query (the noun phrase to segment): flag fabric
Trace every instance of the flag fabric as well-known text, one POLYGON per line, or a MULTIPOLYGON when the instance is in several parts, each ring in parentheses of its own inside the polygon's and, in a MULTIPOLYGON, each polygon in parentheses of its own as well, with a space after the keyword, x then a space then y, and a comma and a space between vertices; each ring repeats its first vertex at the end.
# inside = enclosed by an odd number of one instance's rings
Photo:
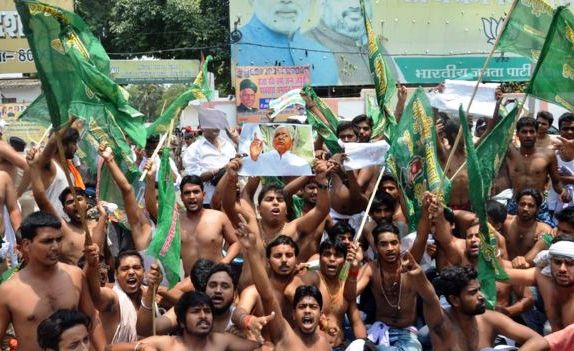
POLYGON ((43 92, 22 114, 22 119, 36 122, 42 125, 52 124, 55 129, 64 125, 71 115, 79 118, 83 125, 82 130, 90 134, 93 138, 86 138, 85 142, 90 142, 91 149, 83 142, 85 155, 93 155, 99 143, 105 142, 112 148, 115 158, 129 180, 136 178, 139 171, 133 161, 132 151, 127 138, 140 147, 145 146, 146 138, 143 115, 128 104, 127 92, 109 78, 109 58, 101 44, 91 33, 83 20, 75 14, 56 7, 29 0, 17 1, 17 6, 42 84, 43 92))
POLYGON ((386 164, 389 170, 395 177, 405 197, 405 202, 410 230, 415 230, 421 213, 423 195, 426 190, 435 193, 443 203, 448 203, 450 195, 450 181, 446 178, 438 161, 436 145, 437 139, 434 126, 432 109, 423 88, 418 88, 411 98, 404 112, 395 132, 395 138, 388 153, 386 164))
POLYGON ((213 93, 209 86, 209 83, 207 79, 207 66, 212 59, 212 56, 207 56, 198 75, 191 86, 174 100, 162 114, 151 125, 146 128, 146 134, 148 137, 154 134, 162 134, 168 132, 169 125, 174 118, 176 118, 180 111, 188 105, 190 101, 199 100, 211 99, 213 93))
POLYGON ((510 52, 529 58, 533 62, 537 61, 543 46, 544 42, 552 21, 553 9, 548 3, 543 0, 515 0, 516 2, 509 16, 510 16, 500 36, 496 49, 497 51, 510 52))
POLYGON ((347 157, 343 165, 345 170, 355 170, 373 166, 381 166, 385 161, 386 154, 390 146, 384 139, 376 142, 364 143, 344 143, 344 151, 347 157))
POLYGON ((327 123, 313 113, 307 108, 307 123, 311 125, 316 132, 321 136, 330 152, 334 154, 342 152, 343 150, 339 143, 336 133, 337 127, 339 122, 338 119, 330 109, 316 94, 312 87, 308 84, 303 87, 304 93, 311 98, 313 102, 321 112, 325 118, 327 123))
POLYGON ((278 98, 269 101, 269 108, 273 110, 273 113, 268 117, 271 119, 275 118, 277 115, 290 106, 294 105, 298 105, 305 106, 305 102, 300 94, 300 89, 293 89, 284 94, 278 98))
POLYGON ((532 78, 526 92, 540 99, 553 103, 561 105, 570 111, 574 111, 574 17, 571 11, 565 7, 559 7, 556 11, 553 18, 547 38, 542 49, 538 63, 532 75, 532 78))
POLYGON ((158 185, 158 220, 156 232, 147 250, 148 254, 158 259, 162 265, 171 289, 180 279, 180 260, 181 242, 179 218, 179 214, 176 201, 173 176, 171 172, 169 157, 170 149, 166 147, 161 150, 161 161, 159 170, 158 185))
POLYGON ((386 131, 388 135, 393 133, 388 131, 396 122, 394 117, 387 106, 390 100, 396 92, 396 83, 389 65, 386 61, 379 44, 379 42, 366 11, 365 4, 365 0, 360 1, 362 15, 364 19, 364 23, 367 35, 367 43, 369 58, 369 65, 374 83, 380 113, 373 114, 373 127, 372 138, 382 137, 386 131))
MULTIPOLYGON (((474 145, 473 140, 462 105, 460 105, 459 113, 466 151, 468 176, 468 191, 471 208, 475 212, 479 219, 480 250, 478 261, 478 278, 481 286, 481 290, 485 298, 488 309, 494 309, 496 305, 496 279, 504 279, 505 273, 500 266, 497 259, 498 246, 497 246, 496 237, 488 224, 486 208, 486 201, 488 198, 488 190, 494 178, 489 176, 490 172, 485 172, 486 176, 483 176, 484 169, 481 168, 481 164, 474 145)), ((481 154, 483 161, 488 160, 492 161, 490 165, 491 169, 495 163, 497 154, 483 155, 487 150, 483 150, 481 154)), ((497 140, 498 144, 502 144, 503 140, 497 140)), ((505 143, 504 148, 508 148, 508 143, 505 143)), ((492 139, 487 142, 491 143, 496 140, 492 139)))

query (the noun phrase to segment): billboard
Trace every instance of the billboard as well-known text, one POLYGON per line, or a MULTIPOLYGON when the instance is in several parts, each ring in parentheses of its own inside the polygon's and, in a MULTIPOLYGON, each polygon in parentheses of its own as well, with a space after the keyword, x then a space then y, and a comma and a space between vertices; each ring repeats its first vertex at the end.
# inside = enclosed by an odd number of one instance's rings
MULTIPOLYGON (((278 0, 230 0, 230 21, 232 45, 232 63, 239 66, 290 65, 308 64, 311 68, 312 84, 316 86, 333 85, 371 85, 364 27, 358 0, 297 0, 286 2, 278 0)), ((366 0, 367 10, 385 51, 390 57, 399 81, 413 84, 436 83, 449 79, 476 76, 492 48, 498 32, 502 26, 504 14, 510 10, 512 0, 366 0)), ((491 62, 485 76, 486 81, 527 81, 533 68, 527 58, 498 54, 491 62)))
POLYGON ((192 83, 199 71, 199 60, 111 60, 110 65, 110 76, 117 84, 160 84, 171 83, 188 84, 192 83))
MULTIPOLYGON (((235 84, 237 111, 237 123, 251 122, 255 123, 269 121, 269 117, 272 113, 269 109, 269 102, 294 89, 301 89, 305 84, 310 82, 310 66, 290 66, 286 67, 280 66, 271 67, 251 66, 244 66, 242 67, 237 67, 235 73, 236 78, 235 84)), ((285 121, 288 116, 298 114, 295 108, 287 108, 274 117, 274 121, 285 121)))
MULTIPOLYGON (((0 0, 0 74, 7 73, 32 73, 37 71, 33 61, 33 56, 23 32, 23 28, 20 17, 15 8, 14 0, 0 0)), ((44 0, 45 3, 63 8, 69 11, 73 11, 73 0, 44 0)))

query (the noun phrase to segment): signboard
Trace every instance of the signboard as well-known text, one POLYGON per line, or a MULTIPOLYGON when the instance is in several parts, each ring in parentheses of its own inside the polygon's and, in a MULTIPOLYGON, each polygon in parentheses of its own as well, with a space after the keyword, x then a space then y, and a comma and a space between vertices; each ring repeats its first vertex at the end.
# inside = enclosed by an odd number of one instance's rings
MULTIPOLYGON (((236 79, 235 84, 237 108, 237 123, 268 121, 271 114, 269 107, 269 102, 294 89, 301 89, 306 83, 310 82, 310 66, 286 66, 264 67, 246 66, 236 68, 236 79)), ((299 114, 295 108, 287 108, 273 118, 274 121, 285 121, 287 117, 294 115, 299 114)))
POLYGON ((10 137, 15 136, 19 137, 28 143, 33 142, 38 143, 42 137, 45 131, 45 128, 37 124, 29 122, 25 122, 17 119, 21 113, 28 107, 29 103, 13 103, 9 104, 0 104, 0 119, 4 120, 9 124, 5 127, 2 138, 7 141, 10 137))
POLYGON ((199 71, 200 64, 199 60, 111 60, 110 67, 110 76, 117 84, 151 84, 176 83, 185 84, 192 83, 199 71))
MULTIPOLYGON (((13 0, 0 0, 0 74, 9 73, 32 73, 37 71, 33 61, 33 56, 23 32, 23 27, 21 23, 20 17, 16 10, 15 5, 13 0)), ((60 7, 73 12, 73 0, 45 0, 42 2, 60 7)))
MULTIPOLYGON (((238 66, 255 65, 311 65, 312 85, 372 85, 368 62, 363 19, 360 12, 359 0, 318 1, 304 0, 286 2, 277 0, 255 1, 251 0, 230 0, 231 39, 236 42, 232 45, 232 62, 238 66)), ((390 55, 398 81, 410 83, 438 83, 445 80, 463 77, 476 78, 476 74, 483 65, 485 58, 491 50, 498 32, 501 28, 504 14, 510 10, 512 0, 366 0, 367 12, 371 14, 374 29, 380 37, 385 53, 390 55)), ((498 54, 491 62, 485 79, 491 81, 523 81, 529 79, 532 67, 526 58, 498 54)), ((550 3, 566 2, 557 0, 550 3)))

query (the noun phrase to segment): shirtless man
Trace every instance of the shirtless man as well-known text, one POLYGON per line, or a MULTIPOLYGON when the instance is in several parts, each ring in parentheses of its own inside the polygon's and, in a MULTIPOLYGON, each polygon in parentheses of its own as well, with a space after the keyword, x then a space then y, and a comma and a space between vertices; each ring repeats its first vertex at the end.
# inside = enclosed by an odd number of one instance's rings
POLYGON ((261 218, 257 219, 254 206, 236 206, 236 192, 229 189, 235 189, 237 181, 237 171, 241 165, 240 158, 235 158, 228 165, 226 178, 228 182, 223 198, 223 208, 235 226, 240 223, 239 214, 247 219, 249 223, 259 227, 264 243, 268 243, 280 234, 290 236, 295 242, 299 242, 304 236, 313 234, 318 226, 322 224, 328 214, 329 208, 329 199, 326 176, 328 166, 326 161, 316 160, 315 167, 315 180, 317 184, 317 198, 315 207, 304 215, 289 222, 287 218, 287 208, 282 188, 272 184, 264 186, 258 195, 258 211, 261 218))
MULTIPOLYGON (((206 282, 204 287, 198 287, 195 291, 204 292, 211 299, 213 306, 213 331, 222 333, 228 332, 233 328, 232 315, 235 309, 235 302, 237 295, 237 280, 230 266, 226 264, 219 263, 214 265, 209 271, 206 278, 206 282)), ((146 305, 138 311, 137 328, 139 336, 149 336, 153 334, 153 319, 151 309, 146 307, 151 306, 153 299, 153 291, 147 291, 142 298, 142 303, 146 305)), ((166 313, 161 316, 156 318, 156 333, 159 335, 165 335, 171 333, 176 332, 178 326, 176 309, 170 308, 166 313)), ((272 319, 272 316, 262 316, 264 317, 254 318, 253 323, 259 327, 266 325, 268 319, 272 319)), ((153 286, 159 283, 160 276, 156 275, 152 276, 148 275, 148 285, 153 286)), ((260 333, 260 328, 255 330, 260 333)))
MULTIPOLYGON (((451 181, 451 194, 449 206, 454 210, 463 210, 470 211, 470 204, 468 196, 468 173, 466 165, 451 181)), ((439 160, 443 169, 446 165, 450 154, 452 153, 451 160, 449 168, 445 170, 445 175, 450 179, 459 168, 466 160, 465 148, 463 143, 459 143, 456 150, 446 149, 442 143, 437 143, 437 148, 439 160)), ((443 128, 447 140, 452 149, 460 127, 460 123, 450 118, 443 126, 439 124, 438 129, 443 128)))
MULTIPOLYGON (((140 308, 143 292, 148 289, 141 286, 144 273, 143 257, 136 251, 130 250, 121 252, 115 260, 115 275, 116 281, 113 288, 100 286, 99 265, 99 250, 88 250, 86 254, 88 264, 86 272, 91 295, 95 306, 99 311, 108 343, 133 342, 138 341, 138 335, 136 331, 137 312, 140 308)), ((151 274, 159 275, 157 265, 152 265, 151 274)))
MULTIPOLYGON (((334 350, 345 350, 345 338, 343 332, 343 324, 346 313, 353 329, 353 333, 356 338, 362 338, 366 337, 366 330, 362 320, 355 300, 347 301, 344 297, 344 282, 339 279, 339 274, 345 262, 345 258, 347 254, 347 247, 342 241, 334 241, 327 239, 322 242, 319 248, 320 262, 320 269, 317 274, 319 277, 321 295, 325 297, 323 301, 323 317, 320 324, 320 329, 327 333, 329 341, 334 350)), ((357 251, 357 244, 352 244, 355 252, 357 251)))
POLYGON ((259 348, 260 344, 256 342, 240 338, 234 335, 226 333, 213 332, 213 311, 214 307, 212 301, 205 293, 199 292, 185 292, 175 306, 175 312, 177 320, 177 324, 182 332, 182 336, 152 336, 142 340, 137 343, 125 344, 115 344, 108 346, 107 350, 114 351, 200 351, 206 350, 215 351, 250 351, 259 348))
MULTIPOLYGON (((306 284, 319 285, 318 277, 311 273, 301 275, 296 272, 298 260, 299 248, 293 239, 285 235, 280 235, 269 243, 265 249, 268 264, 270 268, 269 273, 269 278, 275 298, 281 307, 283 316, 287 322, 293 325, 292 306, 293 299, 296 288, 306 284)), ((242 322, 247 314, 252 314, 258 316, 264 315, 260 294, 255 285, 250 285, 241 292, 238 304, 236 310, 233 314, 232 319, 236 325, 243 326, 242 322)))
MULTIPOLYGON (((294 193, 300 192, 299 201, 302 204, 300 213, 293 213, 295 219, 296 218, 309 212, 316 206, 317 201, 318 185, 316 181, 313 177, 299 177, 285 185, 284 190, 286 201, 290 199, 288 202, 293 209, 296 194, 294 193)), ((300 262, 304 262, 308 261, 310 257, 317 253, 320 242, 326 227, 328 228, 333 225, 333 221, 330 216, 327 216, 323 222, 317 227, 313 234, 305 236, 300 240, 298 244, 300 248, 300 254, 298 258, 300 262)))
POLYGON ((554 143, 555 139, 548 134, 548 130, 552 125, 554 119, 552 113, 545 111, 539 111, 536 116, 536 121, 538 125, 537 135, 536 146, 540 148, 548 148, 554 143))
MULTIPOLYGON (((76 208, 74 198, 70 188, 65 188, 59 196, 59 200, 62 206, 64 212, 70 220, 68 222, 60 216, 54 205, 48 197, 41 178, 42 173, 40 168, 41 164, 39 161, 40 157, 35 149, 32 149, 28 152, 27 159, 30 169, 30 179, 35 200, 41 210, 59 218, 62 224, 63 239, 60 252, 61 255, 60 260, 65 263, 76 265, 83 254, 86 236, 81 221, 81 212, 86 213, 87 209, 87 195, 83 189, 76 187, 77 200, 80 208, 76 208)), ((100 209, 100 217, 98 221, 88 220, 87 225, 94 240, 98 245, 103 245, 106 225, 106 217, 104 210, 100 209)))
POLYGON ((386 174, 382 176, 380 184, 379 189, 387 193, 393 197, 396 201, 393 215, 392 220, 394 222, 402 222, 408 224, 407 220, 403 212, 401 205, 400 191, 396 179, 391 175, 386 174))
POLYGON ((574 324, 574 238, 567 235, 561 234, 556 237, 553 242, 548 251, 549 265, 543 268, 515 269, 504 267, 512 282, 516 284, 531 286, 536 285, 543 299, 546 315, 551 326, 553 332, 560 330, 571 324, 574 324))
POLYGON ((181 240, 182 244, 181 249, 184 272, 188 275, 195 261, 199 258, 205 258, 213 260, 214 262, 229 263, 239 254, 240 246, 235 235, 233 226, 227 217, 224 212, 203 208, 203 198, 205 194, 203 190, 203 181, 197 176, 184 176, 180 185, 181 199, 185 207, 185 212, 180 215, 181 240), (222 250, 224 240, 228 246, 227 251, 227 255, 223 257, 222 250))
MULTIPOLYGON (((519 118, 516 127, 517 135, 520 141, 520 148, 510 145, 506 157, 508 173, 515 196, 524 189, 528 188, 532 188, 541 193, 545 192, 548 176, 552 181, 552 186, 563 202, 569 202, 571 198, 570 193, 563 187, 561 183, 557 166, 557 159, 554 150, 546 148, 539 148, 536 146, 537 130, 537 121, 530 117, 519 118)), ((540 208, 538 216, 540 219, 544 218, 548 210, 544 204, 540 208)), ((516 204, 512 199, 508 206, 510 214, 515 214, 516 204)))
POLYGON ((256 287, 260 295, 265 313, 270 314, 275 311, 275 317, 269 321, 267 330, 270 334, 270 338, 275 347, 275 351, 287 351, 296 350, 321 351, 332 350, 325 333, 317 330, 323 305, 323 300, 319 289, 314 286, 302 285, 295 290, 292 307, 293 321, 293 326, 284 318, 281 306, 274 293, 272 284, 266 272, 264 260, 258 248, 260 247, 256 226, 250 225, 241 217, 241 221, 237 234, 245 253, 245 257, 251 269, 256 287))
POLYGON ((0 339, 2 339, 9 324, 13 325, 20 349, 28 351, 40 351, 41 349, 37 342, 36 330, 41 321, 47 318, 54 312, 60 309, 78 309, 87 314, 93 321, 91 331, 92 342, 97 350, 103 350, 105 343, 105 337, 103 329, 89 293, 85 278, 80 268, 58 262, 63 236, 61 229, 61 221, 52 215, 44 212, 35 212, 24 219, 20 228, 22 241, 22 251, 27 260, 26 266, 15 274, 7 281, 0 285, 0 339))
MULTIPOLYGON (((532 330, 514 321, 502 313, 486 310, 484 297, 480 291, 480 285, 477 279, 477 272, 471 267, 452 266, 444 269, 434 281, 439 295, 444 295, 451 305, 449 309, 443 309, 440 304, 439 299, 432 286, 423 274, 416 274, 419 278, 418 290, 423 300, 423 308, 424 316, 431 333, 432 346, 434 350, 455 351, 478 351, 493 346, 494 340, 497 335, 503 335, 526 347, 531 344, 539 343, 542 337, 532 330)), ((411 261, 412 266, 417 264, 411 261)), ((417 267, 414 271, 421 269, 417 267)))
POLYGON ((533 266, 533 261, 537 253, 541 251, 539 247, 535 245, 538 240, 541 240, 542 233, 550 233, 553 229, 548 225, 536 220, 537 213, 542 203, 542 196, 536 190, 527 188, 519 192, 516 196, 518 207, 517 215, 504 225, 505 229, 508 254, 508 259, 511 260, 514 268, 528 268, 533 266))
POLYGON ((369 329, 369 335, 388 328, 388 339, 382 336, 372 341, 382 346, 391 346, 411 350, 423 350, 417 338, 417 331, 413 326, 416 320, 416 298, 417 292, 416 283, 411 276, 403 273, 401 266, 399 229, 392 224, 384 222, 373 229, 374 248, 378 254, 378 258, 364 266, 359 274, 358 262, 353 262, 348 282, 345 288, 345 296, 347 300, 362 293, 370 282, 371 290, 374 296, 376 305, 376 321, 369 329))

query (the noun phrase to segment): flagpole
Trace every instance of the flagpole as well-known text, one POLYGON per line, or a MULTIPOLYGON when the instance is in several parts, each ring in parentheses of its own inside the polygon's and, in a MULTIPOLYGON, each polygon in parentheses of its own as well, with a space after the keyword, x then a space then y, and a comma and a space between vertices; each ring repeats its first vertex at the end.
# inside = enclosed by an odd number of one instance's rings
MULTIPOLYGON (((74 206, 78 211, 80 215, 81 224, 83 229, 85 233, 85 239, 84 246, 87 247, 93 243, 89 230, 87 226, 86 217, 86 212, 81 210, 77 196, 75 185, 72 181, 69 168, 64 154, 63 143, 60 135, 57 131, 55 134, 60 162, 65 174, 67 182, 74 200, 74 206)), ((62 127, 65 128, 72 128, 70 127, 62 127)))
MULTIPOLYGON (((504 31, 514 9, 516 5, 519 0, 514 0, 509 12, 504 21, 502 29, 496 39, 492 49, 490 53, 486 59, 481 69, 475 86, 466 110, 466 115, 468 116, 471 106, 483 77, 486 69, 489 64, 499 42, 501 35, 504 31)), ((445 175, 453 158, 454 153, 458 146, 460 142, 462 135, 462 130, 460 126, 455 140, 444 168, 445 175)), ((441 182, 440 188, 444 187, 443 186, 444 180, 447 177, 442 177, 441 182)))
MULTIPOLYGON (((178 109, 176 113, 176 115, 170 122, 169 128, 167 132, 162 135, 158 144, 149 159, 154 160, 157 156, 160 150, 163 146, 168 136, 171 136, 175 120, 177 119, 182 109, 178 109)), ((145 178, 149 170, 145 169, 140 177, 139 181, 142 182, 145 178)))
MULTIPOLYGON (((516 116, 517 120, 518 119, 523 109, 523 107, 528 97, 528 95, 529 94, 525 93, 524 97, 521 103, 519 104, 518 109, 516 116)), ((465 160, 452 176, 448 179, 451 181, 458 175, 466 165, 467 161, 465 160)))
MULTIPOLYGON (((379 185, 384 174, 384 168, 381 168, 380 172, 374 187, 370 198, 366 208, 364 216, 363 216, 359 227, 354 236, 353 241, 356 244, 361 238, 366 221, 369 216, 370 209, 371 207, 379 187, 379 185)), ((344 265, 339 274, 339 280, 344 281, 347 279, 350 267, 350 262, 346 261, 344 265)))

